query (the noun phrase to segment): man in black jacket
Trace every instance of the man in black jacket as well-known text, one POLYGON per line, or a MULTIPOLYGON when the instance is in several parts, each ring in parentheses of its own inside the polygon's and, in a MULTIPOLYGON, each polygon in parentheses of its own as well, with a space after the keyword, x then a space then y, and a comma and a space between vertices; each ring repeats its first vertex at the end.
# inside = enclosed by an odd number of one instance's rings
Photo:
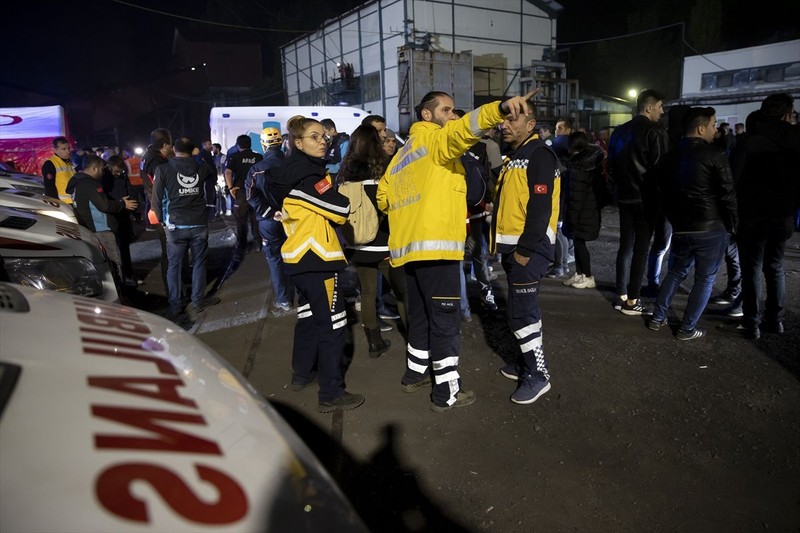
POLYGON ((667 315, 673 296, 694 265, 695 272, 694 281, 681 324, 676 334, 678 340, 691 340, 703 337, 704 331, 695 327, 709 300, 714 281, 729 241, 729 234, 735 233, 737 222, 736 192, 726 155, 712 146, 716 129, 715 108, 690 108, 686 115, 686 135, 675 150, 666 155, 662 166, 657 169, 658 183, 665 213, 673 228, 669 271, 660 289, 649 328, 656 331, 667 322, 667 315))
POLYGON ((608 156, 610 173, 616 189, 620 220, 620 245, 616 260, 616 281, 617 299, 614 303, 614 308, 627 315, 640 315, 646 312, 639 299, 642 279, 646 265, 648 252, 658 212, 655 182, 649 174, 667 150, 667 135, 658 122, 663 113, 663 95, 653 90, 647 89, 640 93, 637 99, 637 115, 631 120, 616 128, 610 139, 608 156))
POLYGON ((261 241, 259 237, 257 221, 254 213, 246 199, 245 182, 250 169, 255 163, 260 162, 263 158, 261 154, 252 151, 252 141, 248 135, 238 135, 236 143, 238 151, 229 156, 226 163, 225 178, 226 184, 235 203, 233 209, 237 228, 236 233, 237 239, 236 258, 241 259, 245 254, 247 243, 248 225, 251 226, 256 249, 261 251, 261 241))
POLYGON ((118 234, 119 229, 117 215, 135 210, 139 204, 135 201, 126 196, 118 200, 113 199, 103 191, 101 180, 104 172, 105 164, 103 160, 97 156, 89 154, 85 156, 82 171, 77 173, 72 176, 66 187, 66 193, 72 195, 76 216, 80 224, 93 232, 104 247, 109 258, 117 265, 118 273, 122 276, 122 259, 118 234))
POLYGON ((205 298, 206 280, 206 259, 208 248, 208 205, 215 205, 215 177, 205 164, 200 164, 191 156, 196 145, 187 137, 180 137, 174 144, 175 156, 168 164, 157 167, 153 187, 153 208, 158 222, 166 228, 167 251, 169 264, 167 275, 168 286, 169 318, 184 327, 191 324, 183 313, 181 294, 182 285, 181 276, 183 259, 189 247, 192 252, 192 290, 191 299, 193 311, 200 312, 207 306, 219 303, 219 298, 205 298))
POLYGON ((783 264, 786 241, 792 236, 796 209, 800 206, 800 180, 797 175, 800 164, 800 128, 790 123, 794 105, 792 97, 787 92, 768 96, 762 103, 760 110, 751 113, 746 120, 747 138, 736 148, 732 164, 737 185, 741 223, 738 241, 742 272, 743 318, 739 328, 748 338, 760 339, 762 314, 760 306, 762 269, 765 277, 767 293, 764 315, 766 330, 783 334, 784 327, 785 277, 783 264))

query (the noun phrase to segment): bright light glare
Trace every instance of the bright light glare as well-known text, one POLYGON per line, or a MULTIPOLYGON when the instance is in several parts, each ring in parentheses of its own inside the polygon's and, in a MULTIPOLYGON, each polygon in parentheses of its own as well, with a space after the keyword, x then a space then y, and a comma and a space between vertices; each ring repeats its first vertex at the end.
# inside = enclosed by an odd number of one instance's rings
POLYGON ((638 93, 639 92, 635 89, 630 89, 628 92, 628 96, 632 98, 633 98, 637 97, 638 93))
POLYGON ((144 149, 141 147, 135 147, 134 149, 134 153, 137 155, 141 155, 144 153, 144 149))

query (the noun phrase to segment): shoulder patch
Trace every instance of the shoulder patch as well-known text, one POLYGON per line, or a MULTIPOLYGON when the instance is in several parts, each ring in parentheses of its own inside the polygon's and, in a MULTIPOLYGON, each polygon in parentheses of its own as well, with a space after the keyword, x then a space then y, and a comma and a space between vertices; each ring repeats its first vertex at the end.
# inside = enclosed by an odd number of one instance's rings
POLYGON ((535 184, 533 188, 533 193, 536 194, 547 194, 548 192, 548 186, 545 184, 535 184))
POLYGON ((316 183, 315 183, 314 187, 318 194, 322 195, 324 193, 328 190, 332 188, 332 184, 326 179, 328 178, 324 178, 316 183))

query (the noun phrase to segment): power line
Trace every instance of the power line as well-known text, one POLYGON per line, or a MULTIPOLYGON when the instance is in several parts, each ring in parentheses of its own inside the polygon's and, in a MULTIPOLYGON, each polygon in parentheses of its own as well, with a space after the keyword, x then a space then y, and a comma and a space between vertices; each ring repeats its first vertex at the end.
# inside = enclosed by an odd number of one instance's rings
POLYGON ((290 33, 309 33, 314 30, 300 29, 280 29, 248 26, 238 25, 193 18, 157 10, 134 4, 120 0, 111 0, 114 2, 134 8, 179 19, 206 24, 219 26, 238 29, 243 29, 259 31, 290 33))
POLYGON ((559 46, 564 46, 590 44, 627 38, 679 26, 681 27, 681 42, 685 45, 697 55, 703 58, 712 64, 724 71, 728 70, 710 59, 705 55, 696 50, 685 38, 685 22, 679 22, 651 29, 608 37, 589 40, 562 43, 558 43, 559 46))

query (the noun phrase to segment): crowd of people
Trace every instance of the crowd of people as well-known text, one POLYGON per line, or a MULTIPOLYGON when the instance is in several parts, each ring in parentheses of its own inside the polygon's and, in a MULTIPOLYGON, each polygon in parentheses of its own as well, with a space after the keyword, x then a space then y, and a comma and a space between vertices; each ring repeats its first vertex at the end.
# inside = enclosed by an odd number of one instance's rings
POLYGON ((694 283, 675 337, 683 342, 704 337, 697 323, 709 301, 730 306, 729 316, 742 317, 735 330, 754 340, 764 331, 783 333, 785 309, 783 256, 800 204, 800 181, 797 176, 800 136, 790 95, 773 94, 731 134, 710 107, 673 106, 664 118, 664 96, 651 89, 639 94, 633 120, 594 134, 574 128, 570 117, 559 118, 554 129, 537 124, 533 92, 484 105, 468 113, 458 110, 450 94, 429 92, 415 109, 416 118, 402 147, 382 116, 368 115, 351 134, 338 132, 333 121, 298 116, 287 121, 286 134, 267 126, 259 135, 263 154, 253 151, 249 135, 240 135, 227 154, 208 140, 198 147, 190 137, 173 138, 168 130, 156 129, 138 168, 143 193, 140 197, 127 178, 131 168, 121 156, 86 154, 73 166, 66 138, 53 142, 55 154, 42 168, 47 194, 73 204, 79 221, 98 235, 127 283, 137 284, 130 263, 130 217, 144 204, 162 244, 162 271, 171 319, 186 327, 193 315, 220 301, 205 294, 209 220, 217 210, 217 175, 224 176, 230 198, 224 211, 236 220, 235 260, 245 255, 249 229, 266 260, 274 293, 273 316, 297 313, 292 359, 292 390, 300 391, 317 381, 320 412, 357 408, 365 398, 344 388, 344 358, 349 295, 343 289, 343 271, 350 263, 358 274, 360 317, 370 357, 379 357, 392 346, 381 334, 392 327, 383 320, 398 319, 406 342, 406 370, 399 383, 405 393, 430 390, 431 410, 440 414, 475 402, 476 393, 464 387, 459 371, 460 323, 471 320, 466 290, 467 273, 479 283, 481 305, 495 312, 492 263, 499 260, 507 281, 507 319, 519 351, 499 371, 514 383, 511 402, 530 405, 551 389, 545 354, 539 298, 542 277, 557 278, 574 289, 596 289, 588 243, 599 237, 602 209, 613 202, 618 208, 620 229, 613 308, 628 316, 647 315, 646 326, 655 332, 667 324, 675 291, 694 267, 694 283), (192 279, 190 314, 183 304, 181 273, 190 250, 192 279), (724 258, 728 276, 726 291, 712 299, 711 290, 724 258), (642 304, 643 291, 656 299, 652 312, 642 304), (767 285, 766 306, 761 305, 761 272, 767 285), (390 292, 395 309, 383 299, 390 292))

